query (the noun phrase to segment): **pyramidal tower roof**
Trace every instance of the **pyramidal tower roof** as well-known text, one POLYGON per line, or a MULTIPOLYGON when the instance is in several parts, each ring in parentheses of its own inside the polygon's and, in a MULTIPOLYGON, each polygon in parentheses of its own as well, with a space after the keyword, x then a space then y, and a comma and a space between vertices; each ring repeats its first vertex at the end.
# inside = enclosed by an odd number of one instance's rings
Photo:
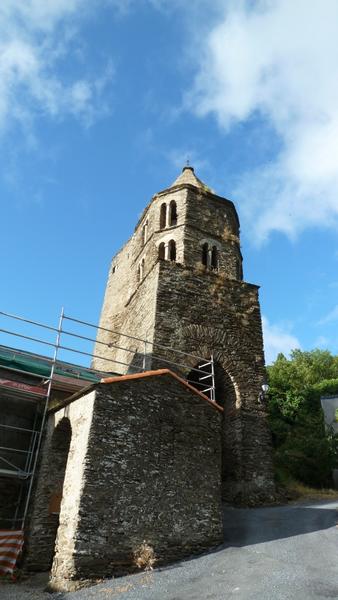
POLYGON ((201 181, 195 174, 193 166, 188 165, 183 168, 182 172, 173 183, 170 187, 174 187, 180 185, 188 184, 202 189, 208 189, 208 186, 201 181))

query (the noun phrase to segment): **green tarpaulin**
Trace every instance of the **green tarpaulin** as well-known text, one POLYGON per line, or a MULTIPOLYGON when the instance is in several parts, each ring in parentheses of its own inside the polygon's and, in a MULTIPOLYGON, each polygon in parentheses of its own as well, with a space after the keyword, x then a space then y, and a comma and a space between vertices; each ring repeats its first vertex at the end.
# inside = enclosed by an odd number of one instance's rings
MULTIPOLYGON (((29 353, 22 353, 10 348, 0 347, 0 367, 15 369, 29 373, 31 373, 48 378, 51 372, 51 363, 43 357, 29 353)), ((97 373, 84 369, 80 366, 64 363, 60 361, 56 364, 55 374, 66 377, 70 377, 97 383, 102 377, 101 373, 97 373)))

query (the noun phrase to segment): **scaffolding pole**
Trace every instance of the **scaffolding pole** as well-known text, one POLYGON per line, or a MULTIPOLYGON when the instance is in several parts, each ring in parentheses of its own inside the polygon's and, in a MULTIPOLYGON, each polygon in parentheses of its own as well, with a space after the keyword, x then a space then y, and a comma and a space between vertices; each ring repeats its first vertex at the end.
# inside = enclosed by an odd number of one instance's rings
POLYGON ((50 332, 57 333, 55 342, 5 328, 0 328, 2 333, 53 349, 51 357, 15 349, 0 345, 0 355, 13 357, 14 365, 9 360, 0 366, 3 370, 7 370, 14 379, 17 375, 17 380, 0 378, 0 390, 4 391, 3 398, 8 401, 14 399, 35 403, 34 424, 31 429, 13 426, 0 423, 0 427, 25 435, 30 436, 27 448, 14 448, 12 443, 7 447, 1 444, 0 449, 6 455, 0 458, 10 469, 0 468, 0 475, 16 477, 22 481, 16 504, 15 513, 13 519, 0 519, 12 522, 12 527, 24 527, 27 517, 41 448, 53 383, 63 381, 67 378, 75 378, 83 383, 83 388, 89 380, 94 383, 104 377, 111 376, 113 372, 67 362, 59 359, 60 350, 93 359, 97 359, 125 367, 138 373, 147 370, 148 359, 155 360, 159 366, 179 367, 180 373, 189 371, 195 380, 190 380, 186 377, 187 381, 215 403, 215 372, 213 355, 208 359, 148 340, 106 328, 66 315, 62 307, 57 327, 53 327, 31 319, 0 311, 0 316, 50 332), (99 353, 89 352, 81 348, 63 343, 63 337, 69 337, 78 342, 90 342, 114 350, 136 356, 139 360, 133 364, 123 357, 119 361, 117 354, 113 357, 103 356, 99 353), (97 330, 97 338, 64 329, 65 320, 83 326, 97 330), (100 331, 106 332, 113 336, 118 336, 119 344, 97 339, 100 331), (9 460, 11 451, 15 455, 25 455, 25 463, 17 462, 20 468, 9 460), (124 347, 123 340, 127 340, 126 344, 135 341, 140 350, 124 347), (38 379, 32 384, 22 383, 22 376, 38 379), (32 366, 35 360, 40 366, 40 370, 35 373, 32 366), (23 362, 26 358, 28 363, 29 356, 31 368, 24 368, 23 362))

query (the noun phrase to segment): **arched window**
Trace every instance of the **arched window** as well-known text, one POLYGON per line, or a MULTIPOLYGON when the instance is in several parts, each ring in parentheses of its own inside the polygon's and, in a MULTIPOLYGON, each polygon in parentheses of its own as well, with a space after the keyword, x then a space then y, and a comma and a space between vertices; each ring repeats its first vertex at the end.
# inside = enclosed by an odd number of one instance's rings
POLYGON ((211 252, 211 268, 215 270, 218 270, 218 251, 216 246, 213 246, 211 252))
POLYGON ((148 220, 147 220, 144 225, 142 229, 142 243, 144 246, 147 240, 148 234, 148 220))
POLYGON ((170 202, 169 211, 169 226, 176 226, 177 224, 177 206, 175 201, 174 200, 170 202))
POLYGON ((170 240, 168 246, 168 257, 170 261, 176 261, 176 244, 174 240, 170 240))
POLYGON ((158 251, 158 256, 160 260, 164 260, 165 258, 165 245, 163 241, 159 246, 158 251))
POLYGON ((138 282, 141 282, 144 276, 144 270, 145 262, 144 257, 139 264, 138 267, 138 272, 137 270, 138 276, 138 282))
POLYGON ((166 203, 164 203, 161 205, 160 212, 160 229, 164 229, 166 226, 166 214, 167 208, 166 203))
POLYGON ((204 243, 202 247, 202 263, 206 268, 208 265, 208 243, 204 243))

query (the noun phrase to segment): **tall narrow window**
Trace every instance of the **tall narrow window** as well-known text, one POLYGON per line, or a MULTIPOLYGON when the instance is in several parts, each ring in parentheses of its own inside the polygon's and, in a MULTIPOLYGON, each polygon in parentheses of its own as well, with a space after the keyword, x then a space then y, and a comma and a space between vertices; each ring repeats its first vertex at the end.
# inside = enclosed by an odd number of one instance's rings
POLYGON ((208 265, 208 245, 206 242, 202 247, 202 263, 206 268, 208 265))
POLYGON ((164 202, 161 206, 160 211, 160 229, 164 229, 166 226, 166 215, 167 207, 165 203, 164 202))
POLYGON ((177 224, 177 206, 175 201, 171 201, 170 203, 169 210, 169 226, 176 226, 177 224))
POLYGON ((139 264, 138 267, 138 282, 141 282, 144 276, 144 270, 145 262, 144 257, 139 264))
POLYGON ((147 240, 148 232, 148 221, 146 221, 142 229, 142 243, 144 246, 147 240))
POLYGON ((169 260, 172 261, 176 261, 176 244, 174 240, 170 240, 168 245, 169 255, 169 260))
POLYGON ((218 251, 216 246, 214 246, 212 247, 211 256, 211 268, 215 270, 218 270, 218 251))
POLYGON ((158 256, 160 260, 164 260, 165 258, 165 245, 163 241, 159 246, 158 252, 158 256))

